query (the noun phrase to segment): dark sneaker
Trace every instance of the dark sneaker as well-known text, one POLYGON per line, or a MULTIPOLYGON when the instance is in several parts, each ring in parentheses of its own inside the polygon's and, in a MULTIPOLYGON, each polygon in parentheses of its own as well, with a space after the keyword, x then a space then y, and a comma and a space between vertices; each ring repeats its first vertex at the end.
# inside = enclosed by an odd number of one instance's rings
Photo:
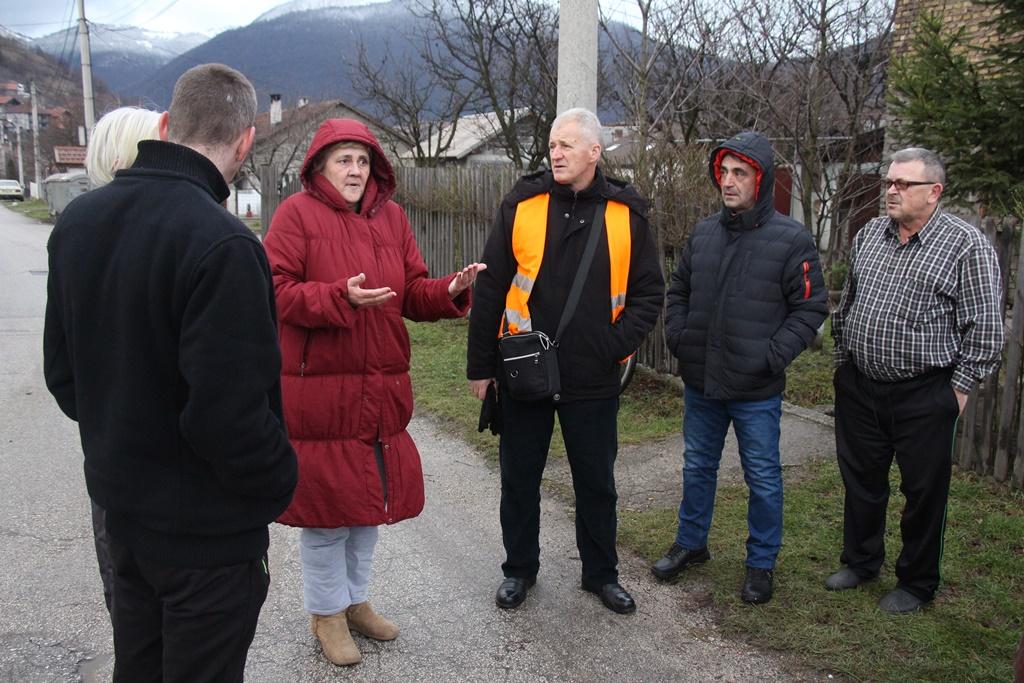
POLYGON ((749 567, 747 567, 745 577, 740 596, 743 601, 750 604, 759 604, 767 602, 771 599, 773 592, 773 570, 749 567))
POLYGON ((673 543, 664 556, 655 562, 651 567, 652 574, 662 580, 673 580, 686 568, 705 563, 711 558, 707 546, 693 550, 684 548, 676 543, 673 543))

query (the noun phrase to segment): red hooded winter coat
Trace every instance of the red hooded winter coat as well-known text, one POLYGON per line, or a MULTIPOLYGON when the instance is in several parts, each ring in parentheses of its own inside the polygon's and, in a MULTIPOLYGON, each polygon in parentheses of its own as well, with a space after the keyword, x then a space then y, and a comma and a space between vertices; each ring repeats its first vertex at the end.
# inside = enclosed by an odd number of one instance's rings
POLYGON ((409 375, 410 343, 402 317, 421 322, 465 315, 469 307, 469 289, 453 301, 446 290, 454 275, 431 280, 403 210, 390 199, 396 187, 394 172, 377 140, 365 125, 350 119, 331 119, 320 125, 300 171, 305 190, 286 199, 275 213, 265 243, 275 286, 282 355, 282 388, 287 429, 299 461, 299 482, 292 503, 277 521, 292 526, 326 528, 388 524, 419 515, 425 502, 419 453, 406 429, 412 415, 413 399, 409 375), (318 152, 340 141, 356 141, 371 149, 371 171, 358 213, 350 208, 339 192, 311 166, 318 152), (367 276, 362 288, 390 287, 398 295, 382 305, 354 309, 347 300, 347 280, 363 272, 367 276), (375 453, 374 442, 381 441, 380 457, 375 453))

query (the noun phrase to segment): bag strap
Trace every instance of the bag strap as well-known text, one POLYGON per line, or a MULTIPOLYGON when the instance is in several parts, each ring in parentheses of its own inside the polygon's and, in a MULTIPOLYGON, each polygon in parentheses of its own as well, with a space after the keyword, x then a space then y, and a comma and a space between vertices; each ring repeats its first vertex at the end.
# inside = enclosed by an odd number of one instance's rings
POLYGON ((569 294, 553 341, 557 345, 566 326, 574 313, 580 297, 586 276, 593 259, 599 237, 604 225, 604 220, 606 201, 602 200, 598 203, 592 223, 590 234, 569 294))

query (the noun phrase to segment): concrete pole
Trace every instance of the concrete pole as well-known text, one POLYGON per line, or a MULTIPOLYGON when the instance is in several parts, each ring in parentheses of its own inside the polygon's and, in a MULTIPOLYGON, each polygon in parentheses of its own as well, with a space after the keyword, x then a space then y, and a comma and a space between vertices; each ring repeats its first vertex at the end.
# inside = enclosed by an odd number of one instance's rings
POLYGON ((83 90, 85 124, 87 137, 91 136, 95 122, 93 84, 91 70, 91 50, 87 23, 85 17, 84 0, 77 0, 79 16, 79 32, 83 90))
POLYGON ((34 180, 36 189, 32 196, 36 197, 36 193, 42 194, 40 167, 39 133, 38 110, 38 102, 34 80, 31 84, 32 114, 34 180))
POLYGON ((0 121, 0 178, 6 178, 7 176, 6 156, 7 138, 7 130, 6 121, 0 121))
POLYGON ((598 38, 598 0, 559 0, 559 28, 557 95, 557 112, 561 113, 570 108, 583 107, 596 113, 597 103, 598 38))
POLYGON ((19 182, 23 187, 25 186, 23 164, 21 133, 21 127, 16 124, 17 150, 17 161, 19 182))

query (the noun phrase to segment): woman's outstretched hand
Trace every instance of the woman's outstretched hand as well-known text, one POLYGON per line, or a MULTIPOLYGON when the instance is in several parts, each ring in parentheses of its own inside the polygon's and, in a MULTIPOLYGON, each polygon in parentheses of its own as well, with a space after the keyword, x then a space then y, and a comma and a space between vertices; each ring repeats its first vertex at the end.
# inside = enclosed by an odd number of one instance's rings
POLYGON ((454 299, 463 291, 469 287, 474 283, 478 273, 487 268, 486 264, 480 263, 472 263, 463 268, 451 281, 449 285, 448 290, 450 297, 454 299))
POLYGON ((372 289, 364 289, 359 286, 367 279, 364 273, 360 273, 359 275, 349 278, 347 282, 349 303, 355 308, 372 306, 376 306, 385 303, 397 294, 388 287, 372 289))

